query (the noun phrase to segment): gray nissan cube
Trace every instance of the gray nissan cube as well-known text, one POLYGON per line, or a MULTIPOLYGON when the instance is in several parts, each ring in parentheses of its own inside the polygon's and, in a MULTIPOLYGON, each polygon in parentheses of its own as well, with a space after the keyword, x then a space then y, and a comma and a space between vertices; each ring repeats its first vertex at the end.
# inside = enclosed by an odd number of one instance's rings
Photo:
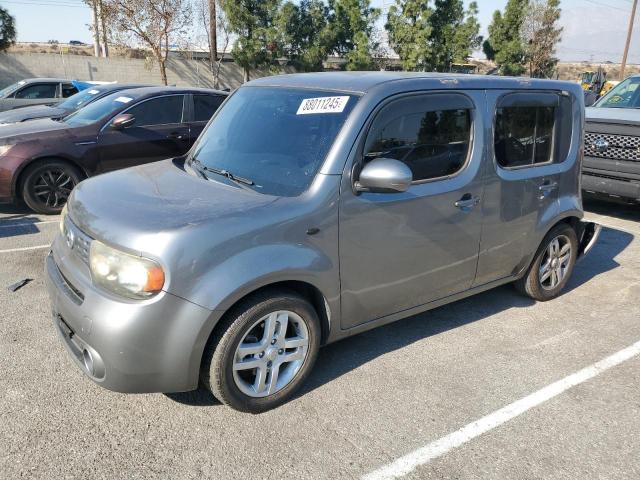
POLYGON ((580 85, 558 81, 420 73, 372 72, 301 74, 263 78, 245 84, 225 101, 187 156, 105 174, 80 183, 72 193, 45 265, 55 326, 74 361, 94 382, 118 392, 181 392, 204 386, 220 401, 238 410, 257 413, 277 406, 291 398, 311 372, 320 346, 457 300, 509 282, 534 300, 545 301, 559 296, 578 261, 598 238, 599 226, 584 222, 580 190, 584 105, 580 85))

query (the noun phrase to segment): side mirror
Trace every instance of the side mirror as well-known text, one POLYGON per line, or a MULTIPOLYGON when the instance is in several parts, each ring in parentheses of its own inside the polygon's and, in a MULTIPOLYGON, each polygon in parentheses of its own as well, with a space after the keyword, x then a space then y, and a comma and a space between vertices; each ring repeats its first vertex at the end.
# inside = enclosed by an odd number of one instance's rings
POLYGON ((408 166, 402 162, 398 160, 386 158, 377 158, 366 164, 360 173, 359 179, 355 184, 356 191, 363 192, 377 192, 381 193, 388 192, 403 192, 409 189, 412 181, 412 173, 408 166))
POLYGON ((113 129, 120 130, 132 126, 135 122, 135 117, 130 114, 122 114, 115 117, 113 121, 111 126, 113 129))

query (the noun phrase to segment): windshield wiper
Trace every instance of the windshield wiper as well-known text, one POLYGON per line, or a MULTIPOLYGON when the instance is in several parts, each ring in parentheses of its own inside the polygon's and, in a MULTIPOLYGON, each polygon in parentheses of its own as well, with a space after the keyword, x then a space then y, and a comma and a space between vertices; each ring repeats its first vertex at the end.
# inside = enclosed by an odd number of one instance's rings
POLYGON ((196 164, 199 169, 216 174, 223 176, 234 182, 252 186, 256 184, 252 180, 232 174, 230 171, 223 169, 219 169, 207 166, 197 159, 193 158, 191 160, 191 164, 196 164))

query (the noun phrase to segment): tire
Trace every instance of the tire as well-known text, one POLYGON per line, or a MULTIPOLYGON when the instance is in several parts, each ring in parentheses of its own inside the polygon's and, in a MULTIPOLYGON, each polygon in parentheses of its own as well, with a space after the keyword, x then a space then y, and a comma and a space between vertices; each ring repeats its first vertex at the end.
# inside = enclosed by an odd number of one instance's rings
POLYGON ((526 274, 514 284, 521 293, 539 301, 546 301, 556 298, 561 292, 572 274, 576 261, 578 249, 578 239, 575 231, 569 224, 558 224, 545 237, 540 246, 533 261, 526 274), (568 248, 568 252, 562 252, 568 248))
POLYGON ((56 160, 51 160, 37 163, 29 166, 24 173, 21 185, 22 197, 27 206, 37 213, 44 214, 59 214, 73 188, 79 183, 82 177, 78 170, 67 162, 56 160))
POLYGON ((295 292, 286 290, 270 290, 248 298, 231 311, 216 329, 205 350, 201 370, 201 381, 221 403, 243 412, 260 413, 274 408, 288 401, 305 381, 312 369, 319 350, 321 327, 316 311, 310 303, 295 292), (287 329, 282 337, 282 326, 286 317, 287 329))

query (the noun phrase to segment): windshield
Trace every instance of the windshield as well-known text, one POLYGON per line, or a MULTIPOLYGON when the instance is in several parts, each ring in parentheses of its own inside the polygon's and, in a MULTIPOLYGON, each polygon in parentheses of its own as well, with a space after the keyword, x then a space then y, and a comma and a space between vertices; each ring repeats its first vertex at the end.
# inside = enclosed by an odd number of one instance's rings
POLYGON ((90 89, 83 90, 71 96, 59 104, 58 106, 66 110, 76 110, 90 102, 94 100, 101 93, 100 90, 93 88, 88 88, 90 89))
POLYGON ((205 167, 226 171, 237 177, 243 177, 255 183, 251 188, 265 194, 283 196, 297 196, 307 189, 317 172, 341 128, 357 101, 356 96, 302 89, 243 87, 230 97, 201 136, 192 157, 205 167))
POLYGON ((3 98, 13 93, 20 87, 26 83, 25 81, 20 81, 18 82, 8 86, 1 90, 0 91, 0 98, 3 98))
POLYGON ((67 116, 62 120, 66 123, 72 126, 82 126, 91 124, 123 108, 135 98, 126 94, 126 92, 117 92, 97 100, 67 116))
POLYGON ((640 77, 629 77, 620 83, 612 89, 595 104, 594 107, 619 108, 640 108, 640 89, 637 88, 640 84, 640 77))

